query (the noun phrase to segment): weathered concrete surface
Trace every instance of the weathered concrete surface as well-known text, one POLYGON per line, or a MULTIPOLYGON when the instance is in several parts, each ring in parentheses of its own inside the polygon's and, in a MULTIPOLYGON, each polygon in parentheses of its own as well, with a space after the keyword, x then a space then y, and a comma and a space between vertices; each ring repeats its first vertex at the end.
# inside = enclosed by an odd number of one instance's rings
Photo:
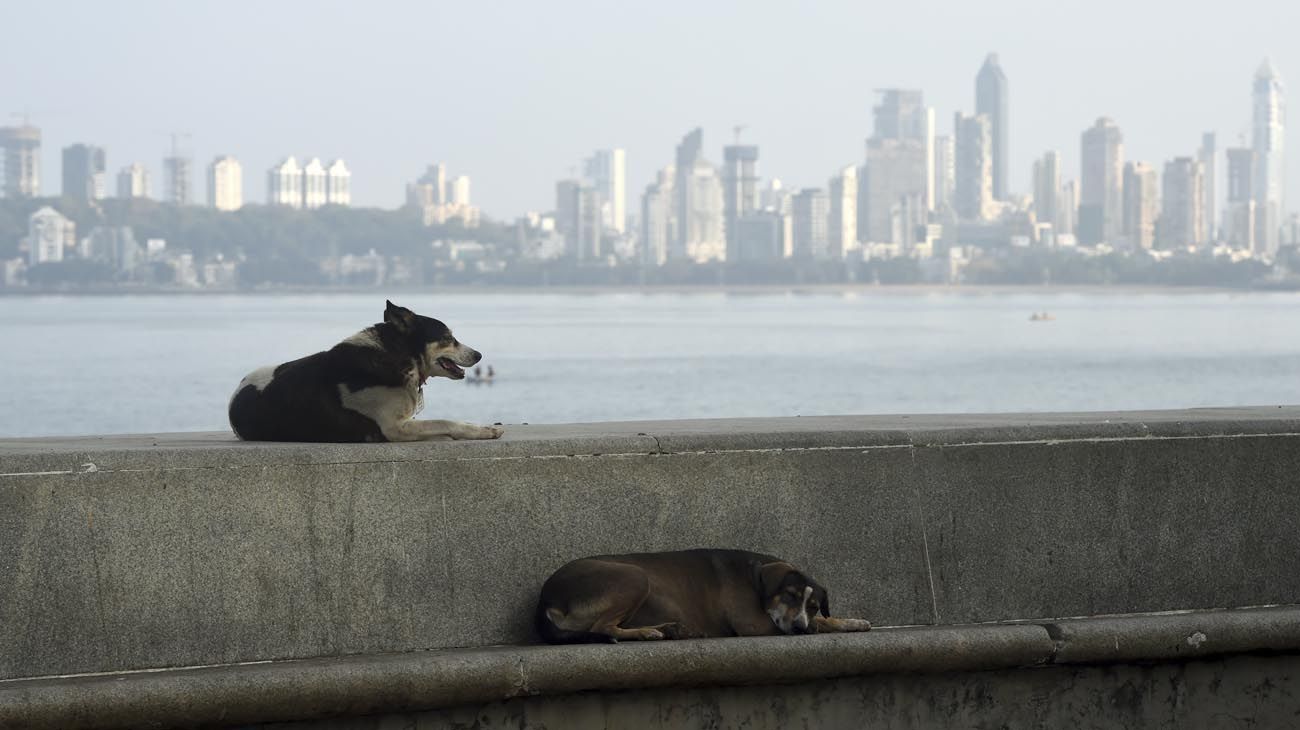
POLYGON ((131 727, 197 727, 219 720, 225 724, 374 713, 486 703, 521 696, 570 694, 574 692, 803 681, 874 673, 964 671, 1031 665, 1046 660, 1055 646, 1043 627, 1028 625, 991 625, 955 628, 905 629, 856 634, 632 643, 608 645, 506 647, 285 662, 126 674, 0 682, 0 726, 54 730, 131 727))
POLYGON ((527 641, 535 590, 549 572, 577 555, 712 546, 743 547, 787 556, 829 585, 836 614, 865 616, 880 625, 949 623, 1289 603, 1300 597, 1295 516, 1300 510, 1300 408, 1122 414, 815 418, 511 427, 502 441, 395 445, 241 444, 224 434, 0 441, 0 678, 476 646, 527 641))
MULTIPOLYGON (((477 718, 482 727, 552 727, 569 707, 581 721, 563 727, 621 727, 623 718, 640 713, 652 719, 686 714, 707 722, 725 707, 727 722, 768 725, 798 717, 822 722, 847 715, 853 703, 894 722, 928 718, 952 727, 974 719, 996 728, 995 719, 1035 717, 1064 727, 1086 708, 1159 719, 1166 688, 1132 688, 1122 669, 1050 674, 1044 683, 1036 673, 988 673, 997 670, 1122 660, 1161 664, 1170 688, 1184 681, 1185 670, 1172 661, 1262 651, 1291 653, 1287 662, 1269 664, 1285 671, 1252 690, 1273 714, 1252 712, 1252 718, 1280 717, 1279 709, 1300 710, 1291 671, 1300 665, 1300 606, 1258 609, 1072 620, 1062 625, 1003 624, 885 629, 859 634, 631 643, 612 645, 496 647, 57 678, 0 681, 0 727, 57 730, 134 727, 193 727, 312 720, 328 721, 321 727, 442 727, 458 718, 477 718), (989 705, 990 697, 1016 697, 1028 685, 1061 699, 1053 708, 1036 707, 1032 716, 989 705), (718 704, 716 687, 781 684, 761 700, 739 691, 734 702, 718 704), (898 678, 910 674, 933 675, 934 695, 921 691, 928 684, 898 678), (868 676, 870 683, 833 684, 831 679, 868 676), (890 686, 900 695, 880 699, 877 688, 890 686), (593 702, 591 692, 616 693, 593 702), (943 697, 961 687, 962 700, 943 697), (898 713, 900 706, 924 711, 898 713), (862 695, 843 694, 847 685, 862 695)), ((1219 675, 1210 695, 1242 689, 1246 679, 1219 675)), ((1201 705, 1224 711, 1241 709, 1229 698, 1201 705)))
POLYGON ((1073 730, 1239 730, 1300 727, 1300 656, 1266 657, 1241 656, 1221 660, 1135 665, 1056 667, 938 675, 897 674, 848 678, 811 683, 695 689, 662 689, 519 699, 451 710, 256 726, 262 730, 662 730, 786 730, 793 727, 823 730, 914 730, 938 728, 1069 728, 1073 730))

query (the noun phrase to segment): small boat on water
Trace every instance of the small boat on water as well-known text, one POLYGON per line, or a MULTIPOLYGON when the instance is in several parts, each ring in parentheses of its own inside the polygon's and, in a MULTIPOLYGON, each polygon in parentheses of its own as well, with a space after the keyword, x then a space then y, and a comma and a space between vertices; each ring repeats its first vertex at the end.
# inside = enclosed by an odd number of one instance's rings
POLYGON ((1035 312, 1030 316, 1029 321, 1051 321, 1056 320, 1054 316, 1046 312, 1038 313, 1040 312, 1035 312))

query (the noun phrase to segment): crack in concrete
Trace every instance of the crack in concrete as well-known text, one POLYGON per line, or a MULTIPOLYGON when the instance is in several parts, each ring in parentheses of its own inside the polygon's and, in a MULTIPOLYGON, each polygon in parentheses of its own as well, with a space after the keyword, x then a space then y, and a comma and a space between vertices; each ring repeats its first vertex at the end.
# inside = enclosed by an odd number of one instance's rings
POLYGON ((916 468, 915 448, 910 448, 909 453, 911 460, 916 497, 916 511, 922 537, 923 550, 932 606, 932 621, 937 626, 940 622, 939 611, 937 605, 937 597, 928 540, 928 532, 923 504, 923 495, 921 491, 920 482, 916 478, 916 468))

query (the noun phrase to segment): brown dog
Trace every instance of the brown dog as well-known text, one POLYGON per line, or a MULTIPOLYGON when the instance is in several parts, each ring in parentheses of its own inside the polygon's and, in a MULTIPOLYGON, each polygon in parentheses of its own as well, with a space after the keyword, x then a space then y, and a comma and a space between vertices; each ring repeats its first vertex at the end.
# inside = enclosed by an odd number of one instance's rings
POLYGON ((827 591, 807 574, 776 557, 739 550, 697 549, 684 551, 588 557, 570 562, 551 575, 542 587, 535 617, 537 633, 549 643, 570 643, 770 635, 870 630, 867 620, 831 618, 827 591))

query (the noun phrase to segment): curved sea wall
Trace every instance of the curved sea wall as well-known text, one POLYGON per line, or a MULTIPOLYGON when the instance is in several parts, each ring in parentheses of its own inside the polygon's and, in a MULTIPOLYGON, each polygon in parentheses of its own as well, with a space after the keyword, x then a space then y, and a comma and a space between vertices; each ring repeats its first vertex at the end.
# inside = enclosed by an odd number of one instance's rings
POLYGON ((429 724, 482 709, 496 727, 544 727, 547 711, 589 727, 624 726, 618 712, 699 718, 720 725, 770 716, 773 704, 834 727, 837 708, 916 704, 925 691, 949 720, 1001 707, 1027 722, 1065 717, 1031 715, 1020 694, 1059 698, 1040 707, 1057 712, 1090 698, 1126 693, 1117 707, 1199 710, 1190 694, 1170 705, 1166 671, 1180 674, 1199 698, 1238 697, 1261 676, 1291 700, 1266 704, 1296 711, 1300 590, 1300 407, 1142 413, 852 417, 656 422, 510 427, 502 441, 380 445, 248 444, 221 433, 0 441, 0 727, 244 724, 326 717, 422 712, 429 724), (551 570, 580 555, 703 546, 738 547, 786 556, 828 586, 834 613, 908 628, 858 635, 678 642, 639 646, 526 647, 535 592, 551 570), (941 697, 986 696, 984 708, 941 697))

